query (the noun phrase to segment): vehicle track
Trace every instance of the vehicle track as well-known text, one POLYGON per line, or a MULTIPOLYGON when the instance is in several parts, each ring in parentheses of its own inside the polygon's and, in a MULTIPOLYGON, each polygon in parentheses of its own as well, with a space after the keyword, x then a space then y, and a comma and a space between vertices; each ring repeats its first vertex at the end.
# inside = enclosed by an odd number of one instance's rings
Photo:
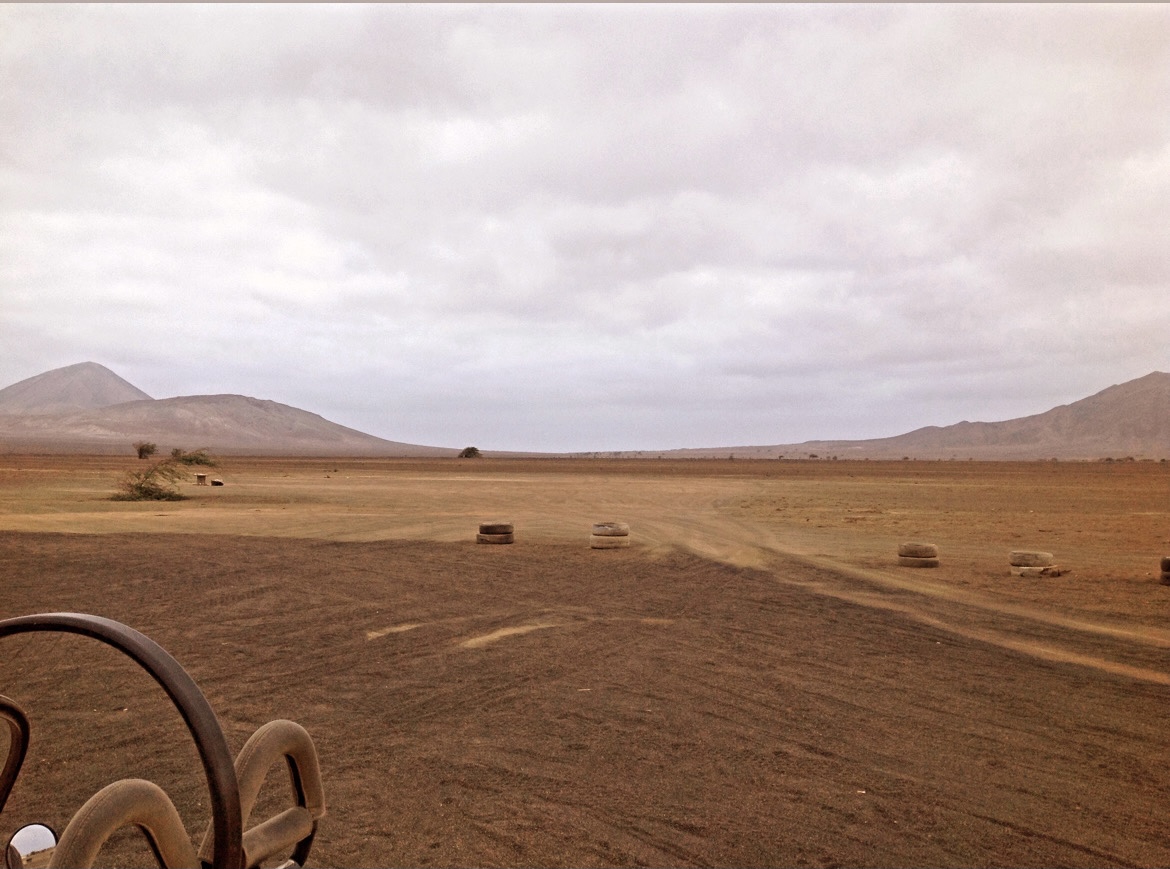
POLYGON ((639 535, 652 549, 673 546, 732 565, 767 570, 780 582, 797 585, 809 591, 859 605, 901 613, 931 627, 1049 661, 1095 668, 1106 673, 1170 686, 1170 631, 1146 626, 1120 625, 1070 617, 999 600, 986 594, 953 588, 892 568, 886 571, 861 568, 787 544, 774 532, 740 516, 724 517, 713 504, 710 512, 681 518, 639 520, 639 535), (1067 638, 1071 631, 1080 635, 1071 643, 1067 638))

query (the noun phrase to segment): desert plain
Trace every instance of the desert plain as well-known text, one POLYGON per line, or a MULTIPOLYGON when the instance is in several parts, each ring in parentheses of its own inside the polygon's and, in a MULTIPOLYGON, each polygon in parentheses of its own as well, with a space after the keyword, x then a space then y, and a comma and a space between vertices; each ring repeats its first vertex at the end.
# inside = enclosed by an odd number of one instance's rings
MULTIPOLYGON (((121 475, 143 466, 135 457, 0 455, 0 617, 55 611, 89 612, 122 621, 154 638, 189 670, 217 713, 233 752, 266 720, 289 717, 309 729, 319 750, 328 808, 308 861, 315 866, 1170 866, 1170 586, 1160 583, 1159 558, 1170 554, 1170 465, 1160 462, 1064 462, 492 459, 223 459, 220 488, 182 483, 183 502, 111 502, 121 475), (1012 577, 1007 554, 1022 548, 1053 552, 1063 576, 1012 577), (910 540, 937 544, 941 563, 935 570, 899 567, 897 545, 910 540), (590 550, 591 523, 629 522, 630 549, 590 550), (517 541, 508 547, 475 544, 479 521, 512 521, 517 541)), ((0 640, 0 691, 24 706, 33 723, 31 751, 0 822, 3 840, 22 824, 42 820, 60 830, 87 797, 116 778, 147 777, 169 793, 196 844, 208 825, 206 784, 190 736, 162 691, 128 660, 87 638, 39 633, 0 640)), ((119 865, 154 865, 134 830, 117 834, 101 857, 119 865)), ((275 769, 250 824, 284 807, 288 785, 275 769)))

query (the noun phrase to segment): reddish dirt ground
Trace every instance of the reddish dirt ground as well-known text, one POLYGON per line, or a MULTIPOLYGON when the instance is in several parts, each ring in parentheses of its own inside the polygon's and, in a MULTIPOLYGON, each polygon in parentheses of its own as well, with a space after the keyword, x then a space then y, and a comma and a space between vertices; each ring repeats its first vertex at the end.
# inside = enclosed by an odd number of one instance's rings
MULTIPOLYGON (((1161 587, 1135 578, 1070 590, 1071 598, 1042 612, 1035 588, 993 606, 972 595, 992 582, 970 567, 930 573, 935 585, 855 559, 852 566, 770 548, 756 567, 718 561, 666 544, 603 552, 539 535, 507 547, 429 540, 357 540, 153 532, 85 534, 0 530, 0 617, 47 611, 86 611, 126 622, 157 640, 190 671, 219 715, 233 752, 260 723, 282 716, 301 722, 317 740, 329 809, 309 859, 311 865, 1162 866, 1170 864, 1170 745, 1166 724, 1170 687, 1161 587), (1080 623, 1104 611, 1113 621, 1080 623)), ((0 837, 33 819, 61 827, 86 797, 116 778, 142 776, 163 785, 197 840, 207 825, 206 786, 186 730, 162 693, 139 669, 92 639, 37 634, 1 640, 0 691, 20 701, 34 722, 32 751, 0 823, 0 837)), ((152 865, 136 833, 123 833, 102 853, 115 863, 152 865)), ((283 807, 283 773, 276 770, 259 816, 283 807)), ((721 505, 725 511, 761 511, 762 490, 721 505)), ((865 494, 903 519, 890 489, 865 494)), ((799 539, 821 547, 829 530, 799 539)))

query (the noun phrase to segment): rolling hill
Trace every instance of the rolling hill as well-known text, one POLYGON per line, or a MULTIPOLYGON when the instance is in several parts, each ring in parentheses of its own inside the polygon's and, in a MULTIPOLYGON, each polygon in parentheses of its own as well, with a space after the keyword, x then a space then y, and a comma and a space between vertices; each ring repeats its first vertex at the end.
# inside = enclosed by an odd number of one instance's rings
POLYGON ((316 414, 276 402, 239 395, 208 395, 153 399, 102 365, 89 362, 49 371, 0 390, 0 452, 29 452, 114 454, 132 452, 132 443, 139 440, 155 442, 163 453, 175 447, 190 449, 205 447, 215 454, 260 455, 426 457, 455 455, 458 450, 388 441, 329 421, 316 414))
MULTIPOLYGON (((136 440, 154 441, 164 451, 205 447, 218 454, 329 456, 433 457, 457 455, 457 449, 403 443, 382 439, 329 421, 316 414, 276 402, 239 395, 204 395, 154 399, 100 364, 86 362, 46 372, 0 390, 0 452, 127 453, 136 440)), ((593 454, 618 457, 659 456, 685 458, 777 458, 827 457, 881 459, 960 459, 1007 460, 1132 458, 1170 460, 1170 373, 1155 372, 1033 416, 998 422, 962 422, 944 427, 930 426, 889 438, 862 440, 821 440, 789 444, 593 454)))
POLYGON ((889 438, 850 441, 824 440, 779 445, 667 451, 662 455, 726 458, 730 453, 740 458, 769 457, 807 458, 811 454, 821 457, 888 459, 902 458, 1008 460, 1134 458, 1141 459, 1170 459, 1170 373, 1154 372, 1131 381, 1109 387, 1089 397, 1035 415, 999 422, 962 422, 944 427, 930 426, 889 438))

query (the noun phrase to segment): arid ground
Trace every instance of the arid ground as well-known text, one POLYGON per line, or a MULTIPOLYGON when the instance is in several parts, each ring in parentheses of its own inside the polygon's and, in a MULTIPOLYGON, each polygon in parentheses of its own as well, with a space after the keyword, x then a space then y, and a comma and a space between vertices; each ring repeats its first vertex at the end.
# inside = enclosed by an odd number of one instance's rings
MULTIPOLYGON (((291 717, 311 731, 320 753, 328 806, 310 860, 311 865, 1170 866, 1170 587, 1159 582, 1159 558, 1170 553, 1170 464, 1151 462, 950 462, 229 459, 216 472, 224 487, 185 485, 182 503, 118 503, 107 499, 135 458, 0 456, 0 617, 48 611, 86 611, 123 621, 159 641, 190 671, 217 712, 234 752, 266 720, 291 717), (1068 573, 1036 580, 1009 575, 1011 549, 1049 550, 1068 573), (938 544, 942 565, 930 571, 897 566, 897 544, 911 539, 938 544), (628 550, 590 550, 591 523, 628 521, 633 545, 628 550), (478 522, 513 521, 514 546, 475 545, 478 522)), ((91 640, 58 634, 0 639, 0 691, 23 704, 33 721, 33 748, 0 823, 0 838, 33 819, 61 827, 88 796, 118 777, 148 777, 168 791, 196 840, 208 824, 206 786, 187 731, 159 688, 131 663, 91 640)), ((103 858, 152 865, 136 832, 112 840, 103 858)), ((279 809, 287 798, 283 770, 274 770, 259 817, 279 809)))

